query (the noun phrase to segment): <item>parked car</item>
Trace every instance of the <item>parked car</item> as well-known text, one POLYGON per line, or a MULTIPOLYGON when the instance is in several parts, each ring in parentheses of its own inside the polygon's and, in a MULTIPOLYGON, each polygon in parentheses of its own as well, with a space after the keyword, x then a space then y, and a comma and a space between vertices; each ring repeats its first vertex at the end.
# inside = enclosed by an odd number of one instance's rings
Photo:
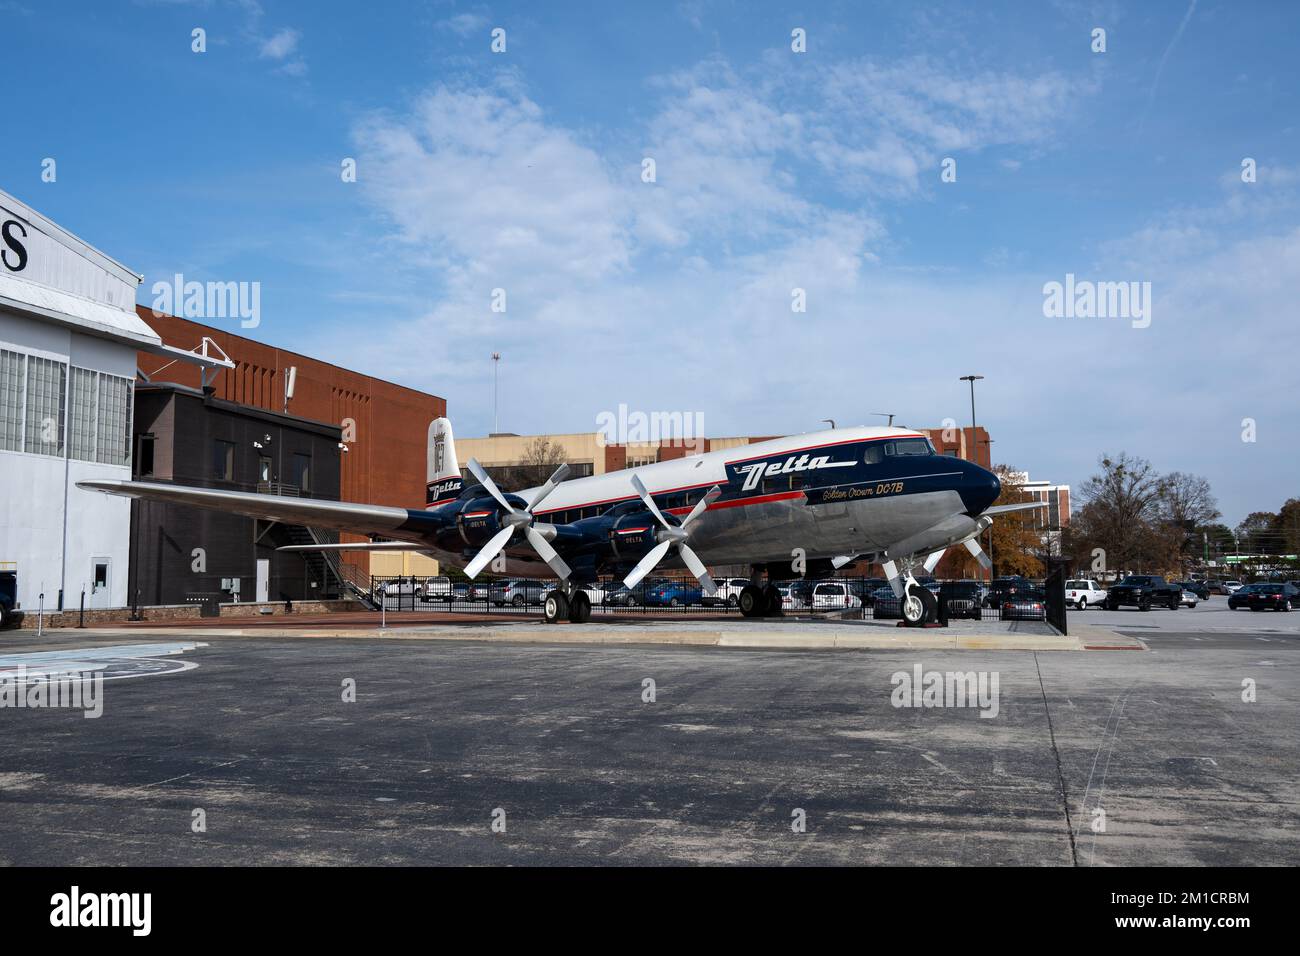
POLYGON ((1244 586, 1242 582, 1234 580, 1224 582, 1226 593, 1230 595, 1241 589, 1244 586))
POLYGON ((1230 595, 1231 591, 1227 586, 1227 582, 1220 580, 1206 581, 1206 588, 1212 594, 1230 595))
POLYGON ((471 600, 472 589, 470 584, 466 582, 455 582, 451 585, 448 603, 459 602, 466 602, 471 600))
POLYGON ((664 606, 677 607, 698 605, 702 604, 702 589, 697 585, 668 582, 649 589, 645 593, 644 602, 647 607, 660 607, 664 606))
POLYGON ((584 585, 581 588, 587 595, 591 605, 595 607, 604 605, 607 599, 607 593, 605 584, 595 582, 590 584, 584 585))
POLYGON ((1178 585, 1167 583, 1161 575, 1129 575, 1119 583, 1109 588, 1106 603, 1107 610, 1114 611, 1123 606, 1133 606, 1142 611, 1148 611, 1154 606, 1167 607, 1172 610, 1176 610, 1181 606, 1182 590, 1178 585))
POLYGON ((640 586, 636 589, 630 589, 623 585, 619 585, 618 587, 606 593, 605 604, 610 607, 633 607, 640 605, 642 592, 640 586))
POLYGON ((553 587, 535 579, 516 579, 505 581, 495 582, 490 585, 490 601, 497 606, 504 606, 508 604, 515 607, 540 606, 543 600, 543 595, 553 587))
POLYGON ((1180 606, 1185 607, 1194 608, 1197 606, 1199 599, 1198 595, 1188 590, 1184 589, 1181 594, 1180 606))
POLYGON ((1242 586, 1231 592, 1228 598, 1228 606, 1229 610, 1234 610, 1247 607, 1250 595, 1258 588, 1263 585, 1251 584, 1242 586))
POLYGON ((812 606, 814 610, 826 610, 862 607, 862 601, 846 581, 825 581, 816 584, 812 592, 812 606))
POLYGON ((0 627, 10 624, 21 623, 24 612, 16 608, 16 572, 11 569, 0 570, 0 627))
POLYGON ((1185 592, 1189 592, 1196 596, 1199 600, 1208 600, 1210 596, 1210 587, 1203 581, 1189 581, 1178 582, 1185 592))
POLYGON ((738 606, 740 592, 751 583, 748 578, 732 577, 716 580, 717 588, 716 600, 711 603, 725 604, 731 607, 738 606))
POLYGON ((1266 610, 1289 611, 1300 605, 1300 590, 1288 582, 1279 584, 1263 584, 1255 586, 1255 590, 1250 593, 1247 599, 1247 606, 1253 611, 1266 610))
POLYGON ((940 592, 940 598, 946 600, 947 614, 949 618, 969 617, 978 620, 981 616, 981 609, 984 593, 983 585, 977 581, 953 581, 943 583, 940 592))
POLYGON ((1025 577, 1013 576, 995 578, 991 581, 987 592, 984 598, 984 607, 999 608, 1003 600, 1006 596, 1015 594, 1017 591, 1032 588, 1031 584, 1025 577))
POLYGON ((1089 606, 1099 607, 1104 605, 1108 593, 1096 581, 1088 579, 1066 580, 1065 591, 1066 604, 1075 606, 1078 610, 1084 610, 1089 606))
POLYGON ((902 618, 901 601, 894 593, 891 587, 886 586, 875 589, 870 595, 873 611, 873 619, 887 619, 902 618))
POLYGON ((1044 591, 1031 588, 1017 588, 1015 592, 1006 594, 1000 605, 1002 620, 1046 620, 1046 596, 1044 591))
POLYGON ((449 601, 451 597, 451 582, 446 576, 437 576, 426 579, 416 590, 416 596, 421 602, 442 601, 449 601))

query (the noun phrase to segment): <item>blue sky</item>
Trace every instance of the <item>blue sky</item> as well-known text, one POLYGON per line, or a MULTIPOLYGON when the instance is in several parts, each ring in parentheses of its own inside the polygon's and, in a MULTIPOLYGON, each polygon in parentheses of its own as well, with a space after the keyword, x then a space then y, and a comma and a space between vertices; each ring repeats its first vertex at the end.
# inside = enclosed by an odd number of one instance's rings
POLYGON ((517 432, 594 430, 598 414, 618 407, 702 413, 710 435, 805 432, 825 418, 865 424, 881 409, 914 426, 970 419, 964 373, 980 373, 978 419, 993 432, 995 459, 1077 486, 1105 450, 1208 476, 1230 523, 1300 493, 1296 485, 1300 162, 1297 155, 1300 8, 1284 3, 771 4, 694 2, 647 4, 278 3, 273 0, 0 1, 7 91, 0 185, 145 276, 141 302, 160 278, 261 282, 262 324, 247 334, 445 396, 459 435, 485 434, 492 421, 490 352, 502 351, 500 427, 517 432), (1094 281, 1152 283, 1152 323, 1143 329, 1122 318, 1046 318, 1042 286, 1069 273, 1094 281), (341 181, 343 158, 357 159, 358 182, 341 181), (791 312, 791 289, 806 289, 807 312, 791 312), (207 53, 191 52, 193 28, 207 30, 207 53), (40 181, 43 158, 57 160, 57 182, 40 181), (807 53, 791 52, 793 28, 806 30, 807 53), (506 289, 507 312, 491 311, 492 289, 506 289), (1241 182, 1243 158, 1256 160, 1257 182, 1241 182), (943 159, 956 159, 956 182, 940 182, 943 159), (1106 29, 1106 52, 1091 51, 1093 28, 1106 29), (1257 441, 1242 442, 1242 419, 1257 421, 1257 441), (490 52, 495 27, 506 30, 506 52, 490 52), (643 158, 656 160, 656 182, 641 181, 643 158))

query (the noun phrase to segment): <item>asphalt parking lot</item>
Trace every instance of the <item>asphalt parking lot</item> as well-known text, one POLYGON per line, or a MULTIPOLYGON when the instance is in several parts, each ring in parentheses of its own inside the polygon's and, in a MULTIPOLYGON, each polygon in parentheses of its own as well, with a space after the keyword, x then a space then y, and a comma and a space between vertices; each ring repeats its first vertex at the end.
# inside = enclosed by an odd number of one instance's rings
MULTIPOLYGON (((102 718, 57 709, 0 709, 0 864, 246 864, 835 864, 1248 865, 1293 863, 1300 850, 1300 805, 1294 788, 1300 763, 1300 615, 1217 614, 1210 605, 1182 612, 1086 612, 1083 619, 1139 634, 1151 651, 1044 653, 1021 651, 778 651, 629 646, 218 638, 174 657, 197 667, 104 682, 102 718), (894 707, 892 676, 922 670, 980 672, 998 679, 996 717, 973 707, 894 707), (343 701, 344 681, 355 680, 356 702, 343 701), (1255 700, 1243 701, 1243 681, 1254 682, 1255 700), (194 833, 195 810, 202 810, 207 830, 194 833), (654 681, 654 702, 643 700, 647 678, 654 681), (791 831, 800 810, 807 830, 791 831)), ((59 633, 52 649, 89 646, 86 635, 59 633)))

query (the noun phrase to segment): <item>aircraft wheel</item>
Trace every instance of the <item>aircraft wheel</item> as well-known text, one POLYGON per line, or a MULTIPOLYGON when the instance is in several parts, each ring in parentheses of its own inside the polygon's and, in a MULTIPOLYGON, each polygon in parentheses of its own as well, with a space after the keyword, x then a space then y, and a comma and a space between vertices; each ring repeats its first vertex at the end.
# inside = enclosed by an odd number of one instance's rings
POLYGON ((591 617, 591 605, 588 597, 583 591, 577 591, 569 604, 568 616, 571 623, 577 624, 586 623, 591 617))
POLYGON ((761 616, 764 611, 764 592, 756 586, 751 584, 743 588, 738 600, 738 605, 743 616, 749 618, 761 616))
POLYGON ((933 620, 937 609, 937 600, 931 591, 918 584, 912 584, 907 587, 906 593, 901 603, 901 611, 906 625, 914 627, 923 626, 928 620, 933 620))
POLYGON ((775 585, 769 584, 763 588, 762 594, 764 611, 764 616, 775 617, 783 616, 783 601, 781 593, 775 585))
POLYGON ((547 623, 556 623, 569 615, 569 602, 567 596, 557 590, 549 593, 544 601, 544 616, 547 623))

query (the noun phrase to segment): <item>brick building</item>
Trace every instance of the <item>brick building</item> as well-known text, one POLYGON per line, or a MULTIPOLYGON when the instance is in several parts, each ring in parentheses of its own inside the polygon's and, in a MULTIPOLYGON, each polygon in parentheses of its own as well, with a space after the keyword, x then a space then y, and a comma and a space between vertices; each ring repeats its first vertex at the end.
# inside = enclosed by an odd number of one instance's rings
MULTIPOLYGON (((167 345, 186 350, 199 349, 206 338, 232 360, 235 367, 206 377, 215 399, 338 427, 347 450, 338 460, 338 498, 342 500, 412 508, 422 507, 425 499, 427 430, 431 421, 446 414, 446 399, 202 324, 137 305, 137 314, 167 345), (293 396, 286 404, 285 385, 289 369, 293 371, 293 396)), ((423 556, 394 553, 381 554, 347 553, 346 561, 374 573, 436 573, 436 564, 423 556)), ((149 382, 170 382, 201 390, 204 383, 197 368, 142 351, 138 357, 138 370, 149 382)), ((292 483, 292 475, 276 474, 274 481, 292 483)), ((345 535, 343 541, 365 540, 345 535)))

